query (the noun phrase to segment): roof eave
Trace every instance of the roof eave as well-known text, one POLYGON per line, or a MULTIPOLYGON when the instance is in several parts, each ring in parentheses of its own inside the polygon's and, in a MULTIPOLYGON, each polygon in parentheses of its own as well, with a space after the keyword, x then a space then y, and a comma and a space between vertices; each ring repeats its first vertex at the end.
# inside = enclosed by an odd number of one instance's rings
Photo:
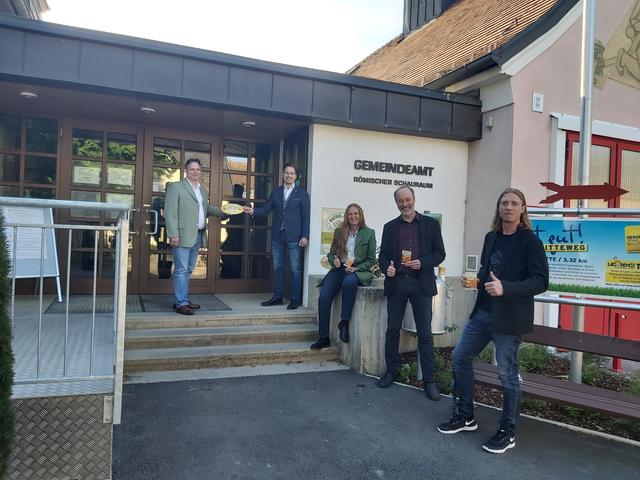
POLYGON ((557 4, 530 26, 492 52, 448 73, 437 79, 424 85, 425 88, 440 90, 454 83, 464 80, 485 70, 496 66, 501 67, 510 59, 519 53, 559 22, 580 0, 559 0, 557 4))

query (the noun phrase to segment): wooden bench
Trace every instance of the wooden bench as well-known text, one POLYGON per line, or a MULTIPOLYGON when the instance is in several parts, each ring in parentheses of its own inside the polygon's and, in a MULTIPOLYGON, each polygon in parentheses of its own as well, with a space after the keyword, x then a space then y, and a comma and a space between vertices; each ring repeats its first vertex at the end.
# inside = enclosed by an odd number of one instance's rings
MULTIPOLYGON (((555 401, 586 409, 634 419, 640 419, 640 395, 619 392, 530 373, 522 373, 522 393, 539 399, 555 401)), ((534 331, 524 337, 523 341, 609 356, 614 356, 640 362, 640 342, 632 340, 610 337, 534 325, 534 331)), ((474 361, 474 370, 477 383, 493 387, 501 387, 497 366, 474 361)))
MULTIPOLYGON (((578 384, 558 379, 530 373, 521 373, 522 379, 521 387, 523 394, 544 400, 550 400, 586 409, 634 419, 640 419, 640 396, 627 393, 623 393, 582 384, 578 384)), ((479 362, 474 362, 475 379, 477 383, 496 388, 501 388, 497 367, 493 365, 479 362)))

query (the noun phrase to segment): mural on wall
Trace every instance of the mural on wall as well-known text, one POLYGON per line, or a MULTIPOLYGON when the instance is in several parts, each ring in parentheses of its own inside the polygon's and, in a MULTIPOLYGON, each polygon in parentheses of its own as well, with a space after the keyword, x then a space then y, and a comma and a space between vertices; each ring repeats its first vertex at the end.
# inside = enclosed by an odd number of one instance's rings
POLYGON ((618 28, 606 45, 596 40, 594 58, 595 62, 594 83, 596 87, 602 89, 608 78, 640 90, 640 0, 638 0, 630 11, 624 18, 618 28))

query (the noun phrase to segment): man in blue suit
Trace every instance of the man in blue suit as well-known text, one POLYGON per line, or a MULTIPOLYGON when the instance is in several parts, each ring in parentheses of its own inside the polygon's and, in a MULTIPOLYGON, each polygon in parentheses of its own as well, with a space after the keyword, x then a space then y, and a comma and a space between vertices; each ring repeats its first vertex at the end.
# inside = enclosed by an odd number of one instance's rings
POLYGON ((274 292, 272 298, 261 303, 262 306, 283 305, 285 251, 287 252, 291 269, 292 281, 292 291, 291 300, 287 308, 291 310, 298 308, 301 304, 301 293, 300 289, 302 273, 301 249, 307 246, 308 242, 310 223, 310 205, 308 193, 295 184, 297 173, 295 165, 288 163, 283 167, 283 184, 273 190, 264 206, 257 208, 245 207, 245 212, 255 216, 265 216, 273 211, 272 226, 272 253, 274 276, 274 292))

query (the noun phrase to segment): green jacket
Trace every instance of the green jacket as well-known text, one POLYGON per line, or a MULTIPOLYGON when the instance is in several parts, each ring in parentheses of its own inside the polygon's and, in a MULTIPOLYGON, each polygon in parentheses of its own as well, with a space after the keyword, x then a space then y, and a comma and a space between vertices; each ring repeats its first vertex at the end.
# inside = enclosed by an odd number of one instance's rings
MULTIPOLYGON (((174 237, 180 237, 179 247, 192 248, 197 240, 198 205, 196 196, 189 181, 186 178, 178 182, 173 182, 167 183, 164 210, 167 234, 169 238, 174 237)), ((219 208, 209 206, 208 199, 208 194, 201 185, 201 191, 205 216, 209 216, 224 217, 225 215, 219 208)))
MULTIPOLYGON (((370 286, 373 276, 371 269, 376 259, 376 244, 375 231, 367 227, 362 227, 358 232, 356 239, 354 251, 355 255, 354 266, 357 268, 355 272, 363 286, 370 286)), ((327 255, 331 270, 335 270, 334 259, 335 252, 331 251, 327 255)), ((317 285, 321 287, 324 279, 317 285)))

